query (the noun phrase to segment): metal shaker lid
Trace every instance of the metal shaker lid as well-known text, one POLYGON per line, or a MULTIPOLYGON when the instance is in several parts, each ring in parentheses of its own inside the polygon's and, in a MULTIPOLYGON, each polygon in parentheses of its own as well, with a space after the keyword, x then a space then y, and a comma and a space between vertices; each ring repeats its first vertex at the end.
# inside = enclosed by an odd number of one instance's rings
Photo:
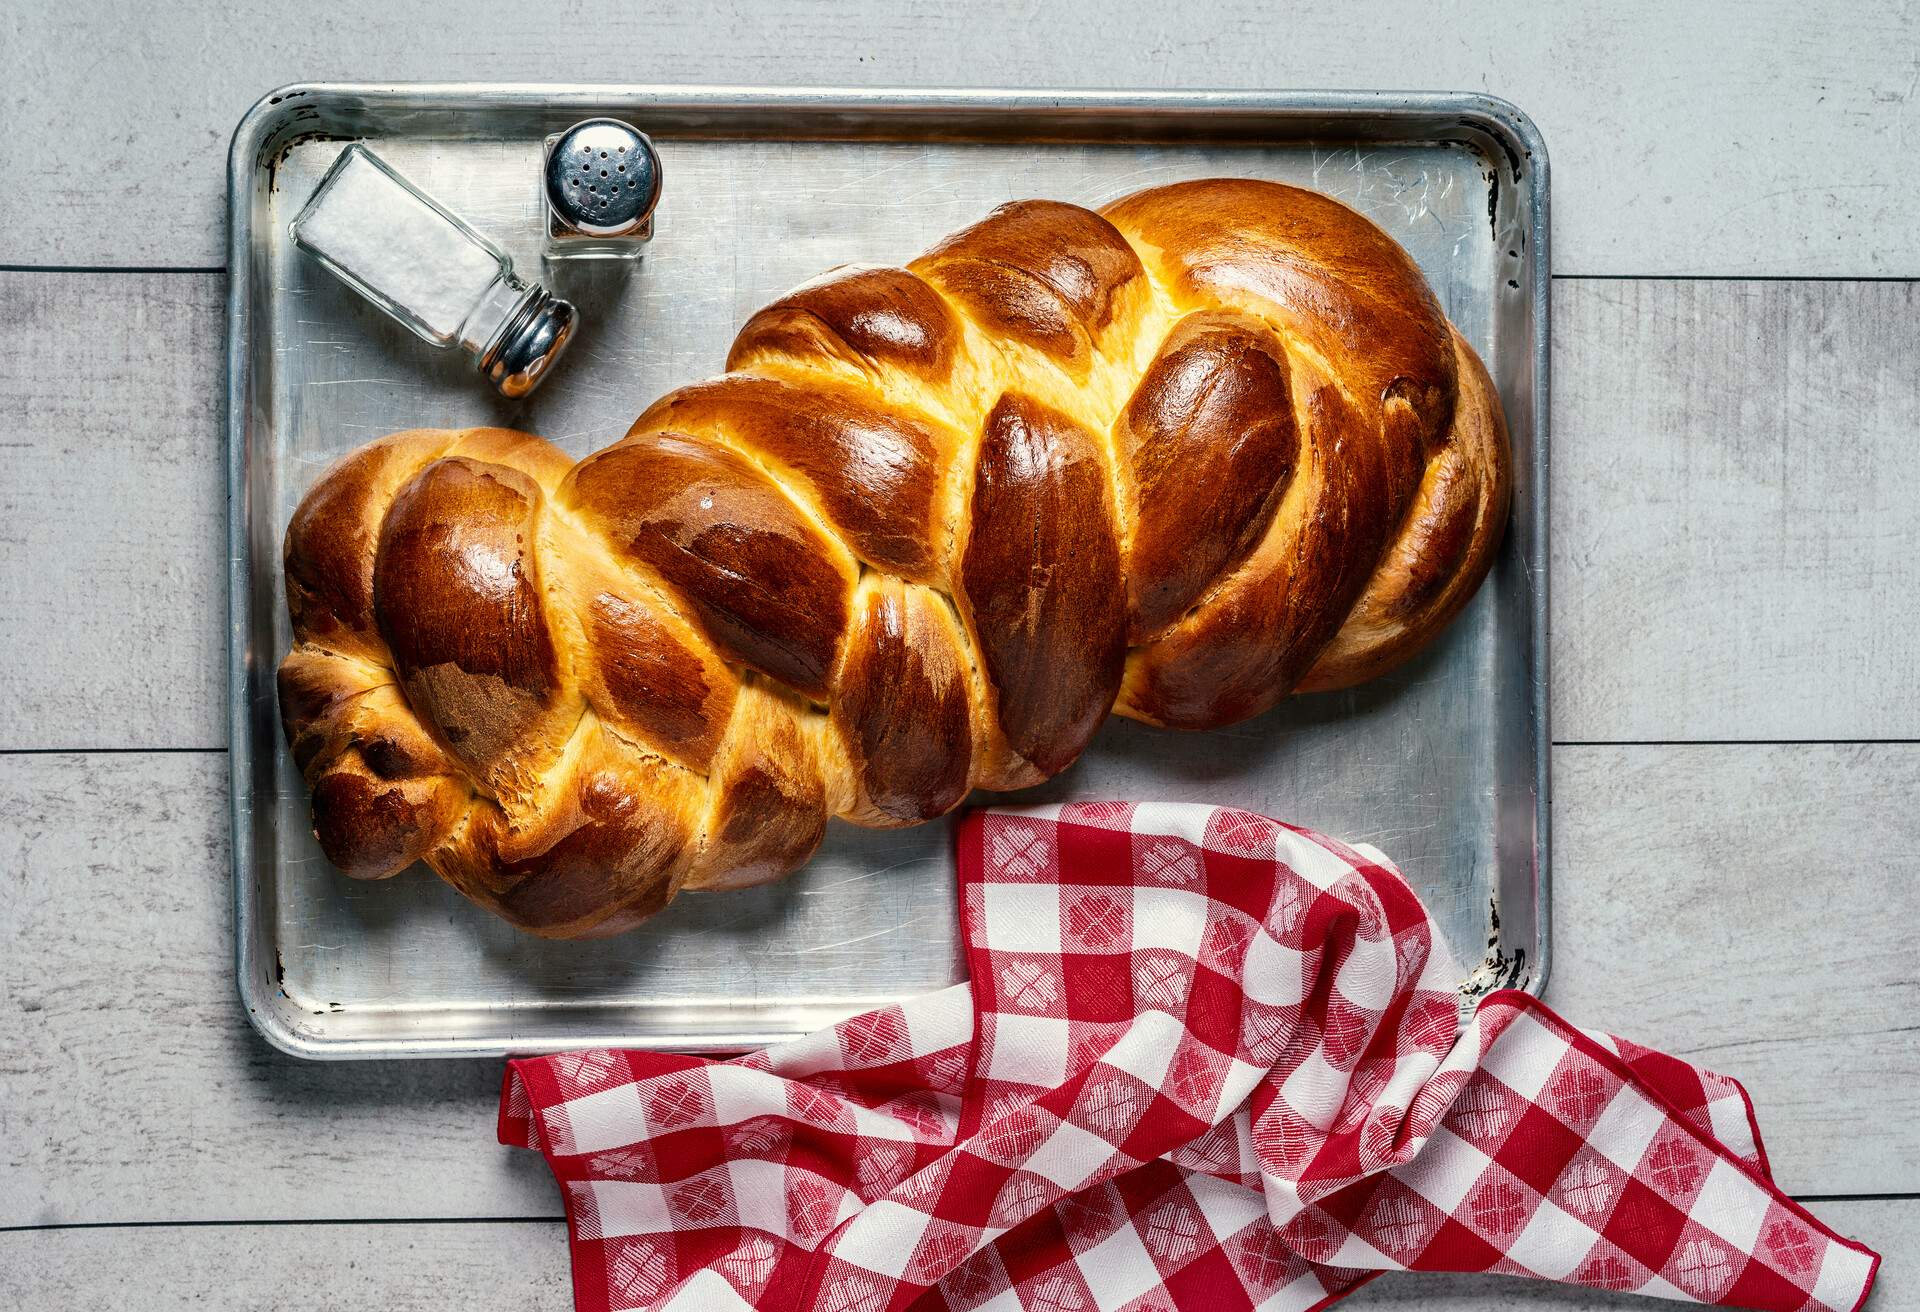
POLYGON ((537 388, 572 341, 579 317, 573 304, 536 287, 524 300, 504 328, 482 354, 479 365, 481 371, 502 395, 514 400, 525 396, 537 388))
POLYGON ((574 125, 555 139, 546 160, 545 192, 549 205, 564 223, 584 234, 601 238, 643 234, 660 197, 662 181, 659 158, 648 136, 626 123, 610 118, 593 118, 574 125))

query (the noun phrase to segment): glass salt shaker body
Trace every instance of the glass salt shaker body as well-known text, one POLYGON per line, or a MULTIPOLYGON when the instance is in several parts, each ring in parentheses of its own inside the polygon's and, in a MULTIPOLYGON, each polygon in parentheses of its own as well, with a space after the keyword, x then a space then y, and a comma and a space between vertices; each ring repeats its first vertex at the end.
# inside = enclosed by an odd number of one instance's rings
POLYGON ((480 369, 501 393, 514 398, 532 392, 572 338, 577 318, 573 305, 514 274, 511 258, 365 148, 354 143, 335 162, 291 226, 295 242, 372 303, 427 342, 442 349, 460 348, 476 360, 480 369))

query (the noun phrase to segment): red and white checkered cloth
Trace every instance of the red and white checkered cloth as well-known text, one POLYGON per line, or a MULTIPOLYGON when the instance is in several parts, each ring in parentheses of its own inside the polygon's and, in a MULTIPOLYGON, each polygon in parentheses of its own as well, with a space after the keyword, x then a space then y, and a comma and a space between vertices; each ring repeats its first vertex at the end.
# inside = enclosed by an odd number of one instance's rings
POLYGON ((1851 1312, 1872 1286, 1878 1256, 1829 1230, 1773 1186, 1745 1093, 1734 1081, 1620 1040, 1575 1029, 1524 993, 1496 992, 1462 1015, 1460 977, 1420 903, 1384 857, 1255 815, 1205 806, 1098 804, 972 814, 959 827, 960 891, 971 981, 731 1062, 603 1050, 513 1061, 503 1094, 500 1139, 543 1151, 565 1194, 579 1309, 1027 1309, 1032 1311, 1321 1308, 1383 1270, 1492 1271, 1724 1305, 1851 1312))

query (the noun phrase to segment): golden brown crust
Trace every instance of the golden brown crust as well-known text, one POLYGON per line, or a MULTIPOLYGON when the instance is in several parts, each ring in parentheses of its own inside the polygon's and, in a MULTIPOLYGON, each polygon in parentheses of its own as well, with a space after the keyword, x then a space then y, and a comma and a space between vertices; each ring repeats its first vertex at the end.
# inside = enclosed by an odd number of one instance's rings
POLYGON ((388 658, 373 619, 373 573, 377 541, 386 509, 400 485, 449 446, 454 435, 435 429, 393 434, 352 451, 335 463, 305 496, 292 517, 286 534, 284 557, 289 612, 302 641, 383 663, 388 658))
POLYGON ((994 696, 997 719, 1009 749, 1045 779, 1076 759, 1114 702, 1125 653, 1124 589, 1107 478, 1094 437, 1064 416, 1018 393, 1007 393, 989 416, 978 453, 959 597, 994 696))
POLYGON ((945 239, 911 265, 911 270, 941 290, 992 335, 1033 348, 1084 374, 1095 339, 1114 316, 1123 288, 1145 277, 1140 260, 1124 237, 1104 217, 1079 207, 1048 201, 1026 201, 1001 206, 986 219, 945 239))
POLYGON ((491 783, 564 702, 558 661, 546 613, 535 544, 540 493, 536 483, 517 470, 458 456, 436 460, 403 486, 389 508, 380 535, 374 583, 375 610, 406 697, 458 759, 491 783))
POLYGON ((1129 637, 1134 644, 1163 632, 1197 602, 1207 586, 1249 551, 1291 475, 1299 451, 1283 345, 1257 322, 1221 313, 1196 313, 1179 321, 1116 422, 1117 445, 1130 461, 1134 491, 1134 526, 1128 563, 1129 637))
POLYGON ((865 563, 915 581, 927 581, 936 567, 932 517, 941 446, 931 423, 876 404, 870 395, 832 382, 816 382, 804 387, 778 379, 735 374, 677 390, 642 414, 629 435, 663 432, 716 437, 736 443, 806 488, 827 519, 865 563))
POLYGON ((654 572, 698 619, 710 640, 730 657, 817 699, 824 700, 857 571, 780 487, 734 452, 675 433, 641 432, 585 459, 569 478, 561 496, 621 556, 654 572))
POLYGON ((855 627, 836 677, 831 719, 858 771, 859 806, 846 817, 861 823, 878 825, 917 824, 952 809, 967 793, 971 775, 972 735, 968 685, 959 633, 942 602, 924 590, 892 579, 871 577, 857 604, 855 627))
POLYGON ((1341 628, 1300 683, 1297 692, 1322 691, 1352 686, 1388 672, 1427 645, 1471 599, 1491 566, 1508 517, 1512 478, 1508 430, 1495 388, 1479 358, 1455 332, 1461 387, 1445 449, 1428 464, 1423 483, 1400 531, 1341 628))
POLYGON ((800 287, 752 316, 737 336, 726 361, 729 371, 749 367, 755 360, 783 355, 814 359, 833 358, 863 370, 879 365, 910 372, 929 384, 943 381, 951 372, 961 332, 957 318, 939 293, 906 269, 860 266, 839 269, 800 287))
POLYGON ((1304 462, 1253 554, 1196 608, 1165 634, 1131 652, 1122 698, 1124 714, 1169 727, 1208 730, 1262 713, 1291 692, 1340 625, 1366 581, 1403 505, 1392 497, 1379 444, 1368 440, 1368 425, 1334 386, 1297 380, 1305 394, 1296 397, 1307 442, 1304 462))
POLYGON ((1176 299, 1232 306, 1275 321, 1298 348, 1310 351, 1329 366, 1352 401, 1371 413, 1393 391, 1409 398, 1428 433, 1441 433, 1450 420, 1455 364, 1450 327, 1416 265, 1400 246, 1359 213, 1319 193, 1253 180, 1206 180, 1151 189, 1120 200, 1102 211, 1118 229, 1150 250, 1158 273, 1166 278, 1176 299))
POLYGON ((620 580, 609 580, 574 600, 584 625, 583 691, 608 724, 690 768, 705 772, 732 716, 738 681, 704 643, 674 627, 659 606, 622 587, 620 580))
POLYGON ((713 806, 705 821, 706 847, 698 853, 688 886, 705 889, 732 889, 763 883, 789 873, 810 859, 824 835, 827 812, 821 768, 793 710, 776 694, 751 684, 744 688, 727 740, 723 744, 710 779, 713 806))
POLYGON ((597 734, 583 737, 547 783, 546 810, 535 822, 516 827, 508 813, 487 802, 476 803, 462 832, 427 856, 437 872, 457 889, 523 929, 548 938, 600 937, 633 927, 666 905, 682 880, 698 825, 698 779, 675 767, 638 756, 612 738, 597 734))
POLYGON ((469 792, 455 780, 443 778, 384 780, 374 773, 356 750, 334 759, 312 784, 314 830, 322 850, 330 862, 355 879, 385 879, 428 856, 441 845, 467 807, 469 792))
POLYGON ((812 856, 830 815, 869 825, 916 824, 956 806, 971 789, 1030 785, 1070 765, 1110 710, 1170 727, 1207 728, 1255 715, 1295 690, 1341 687, 1382 673, 1420 649, 1465 605, 1492 562, 1511 497, 1510 453, 1495 388, 1404 252, 1367 220, 1329 198, 1272 183, 1221 179, 1150 189, 1095 211, 1041 200, 1006 206, 902 268, 848 267, 794 291, 749 319, 720 378, 676 391, 646 410, 625 439, 577 464, 540 438, 499 428, 402 432, 352 452, 310 489, 286 533, 287 590, 296 643, 280 669, 281 713, 326 856, 354 876, 377 879, 423 858, 460 891, 532 933, 563 938, 618 933, 657 912, 680 889, 737 888, 788 873, 812 856))

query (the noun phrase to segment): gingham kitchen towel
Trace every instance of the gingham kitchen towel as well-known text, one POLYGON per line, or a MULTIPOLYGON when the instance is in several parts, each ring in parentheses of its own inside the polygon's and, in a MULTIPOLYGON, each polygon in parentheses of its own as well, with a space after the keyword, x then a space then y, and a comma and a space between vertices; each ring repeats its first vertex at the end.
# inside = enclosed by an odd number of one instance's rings
POLYGON ((1525 994, 1503 990, 1464 1010, 1455 989, 1462 976, 1414 895, 1383 856, 1244 812, 1203 807, 1096 803, 971 814, 959 827, 960 902, 972 982, 858 1016, 828 1030, 729 1062, 615 1050, 513 1061, 502 1096, 501 1140, 543 1151, 565 1195, 579 1309, 1024 1309, 1028 1311, 1319 1308, 1383 1270, 1492 1271, 1735 1307, 1850 1311, 1872 1286, 1878 1256, 1829 1230, 1773 1186, 1745 1092, 1733 1081, 1615 1038, 1577 1030, 1525 994))

